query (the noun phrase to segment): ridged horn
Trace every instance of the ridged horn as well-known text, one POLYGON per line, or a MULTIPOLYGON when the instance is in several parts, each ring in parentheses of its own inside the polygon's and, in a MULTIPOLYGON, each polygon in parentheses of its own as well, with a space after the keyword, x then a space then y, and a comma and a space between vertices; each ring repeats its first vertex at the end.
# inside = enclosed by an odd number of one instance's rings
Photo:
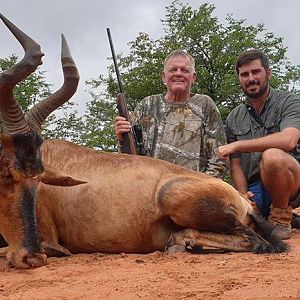
POLYGON ((15 85, 27 77, 37 69, 38 65, 42 64, 41 57, 44 55, 41 51, 40 45, 15 26, 14 24, 1 14, 0 13, 0 18, 21 44, 25 52, 23 59, 18 63, 0 74, 0 112, 2 120, 3 131, 12 134, 21 133, 25 133, 29 131, 30 127, 19 104, 15 99, 13 95, 13 90, 15 85))
POLYGON ((76 66, 73 60, 66 40, 63 34, 61 35, 62 39, 61 58, 63 72, 64 76, 64 83, 62 87, 57 91, 48 97, 31 108, 29 112, 27 113, 26 118, 31 128, 37 131, 41 131, 41 127, 50 113, 51 113, 66 102, 73 96, 77 89, 79 80, 79 74, 76 66))

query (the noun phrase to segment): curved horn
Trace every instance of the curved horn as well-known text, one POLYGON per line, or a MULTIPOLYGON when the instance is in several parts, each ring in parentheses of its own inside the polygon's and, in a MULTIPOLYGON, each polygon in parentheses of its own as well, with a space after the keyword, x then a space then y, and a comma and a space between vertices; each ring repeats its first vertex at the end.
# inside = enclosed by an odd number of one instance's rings
POLYGON ((76 66, 73 60, 66 40, 63 34, 61 34, 62 40, 61 59, 64 77, 64 83, 62 87, 57 91, 30 109, 26 116, 27 121, 30 125, 30 127, 36 131, 41 131, 41 127, 44 122, 50 113, 51 113, 66 102, 73 96, 77 89, 79 80, 79 74, 76 66))
POLYGON ((39 45, 1 14, 0 17, 5 24, 21 44, 25 52, 24 58, 18 63, 0 74, 0 110, 4 132, 13 133, 23 133, 27 132, 31 129, 24 116, 24 114, 18 102, 14 98, 13 93, 13 89, 17 83, 18 83, 35 71, 38 65, 42 64, 41 58, 44 54, 42 53, 39 45))

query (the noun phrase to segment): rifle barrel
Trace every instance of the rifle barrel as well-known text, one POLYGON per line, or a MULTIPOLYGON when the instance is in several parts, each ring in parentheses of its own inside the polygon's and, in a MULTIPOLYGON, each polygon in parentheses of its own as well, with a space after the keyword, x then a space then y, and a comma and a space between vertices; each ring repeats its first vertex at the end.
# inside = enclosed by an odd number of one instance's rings
POLYGON ((119 87, 119 89, 120 93, 124 93, 124 91, 123 87, 119 70, 117 62, 116 57, 112 40, 111 33, 109 28, 107 28, 107 32, 110 46, 113 60, 116 74, 119 87))

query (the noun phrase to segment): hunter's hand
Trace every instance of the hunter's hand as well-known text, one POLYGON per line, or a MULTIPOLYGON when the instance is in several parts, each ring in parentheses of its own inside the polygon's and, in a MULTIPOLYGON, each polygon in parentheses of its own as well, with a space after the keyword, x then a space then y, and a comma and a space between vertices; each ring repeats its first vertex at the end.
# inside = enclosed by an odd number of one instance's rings
POLYGON ((130 122, 129 122, 124 118, 120 116, 117 116, 115 119, 115 123, 114 127, 116 136, 118 140, 122 141, 123 139, 122 134, 130 131, 131 127, 130 122))
POLYGON ((228 158, 230 154, 231 154, 237 151, 235 146, 236 144, 234 143, 236 142, 225 145, 219 146, 217 150, 217 155, 218 153, 219 158, 224 160, 228 158))

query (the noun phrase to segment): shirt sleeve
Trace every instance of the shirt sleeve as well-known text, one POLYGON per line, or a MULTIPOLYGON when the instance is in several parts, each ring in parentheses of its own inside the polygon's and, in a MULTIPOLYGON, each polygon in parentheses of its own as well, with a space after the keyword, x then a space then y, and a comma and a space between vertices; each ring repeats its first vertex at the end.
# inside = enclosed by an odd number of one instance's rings
POLYGON ((291 94, 287 99, 285 102, 283 106, 281 119, 280 124, 280 130, 282 131, 283 129, 291 127, 296 128, 300 130, 300 98, 299 98, 295 95, 291 94))
MULTIPOLYGON (((225 128, 226 138, 227 144, 233 143, 233 142, 237 141, 236 135, 233 133, 232 126, 230 123, 229 118, 227 118, 225 122, 225 128)), ((229 158, 232 159, 236 158, 240 158, 241 157, 241 153, 240 152, 236 152, 231 154, 230 154, 229 158)))

